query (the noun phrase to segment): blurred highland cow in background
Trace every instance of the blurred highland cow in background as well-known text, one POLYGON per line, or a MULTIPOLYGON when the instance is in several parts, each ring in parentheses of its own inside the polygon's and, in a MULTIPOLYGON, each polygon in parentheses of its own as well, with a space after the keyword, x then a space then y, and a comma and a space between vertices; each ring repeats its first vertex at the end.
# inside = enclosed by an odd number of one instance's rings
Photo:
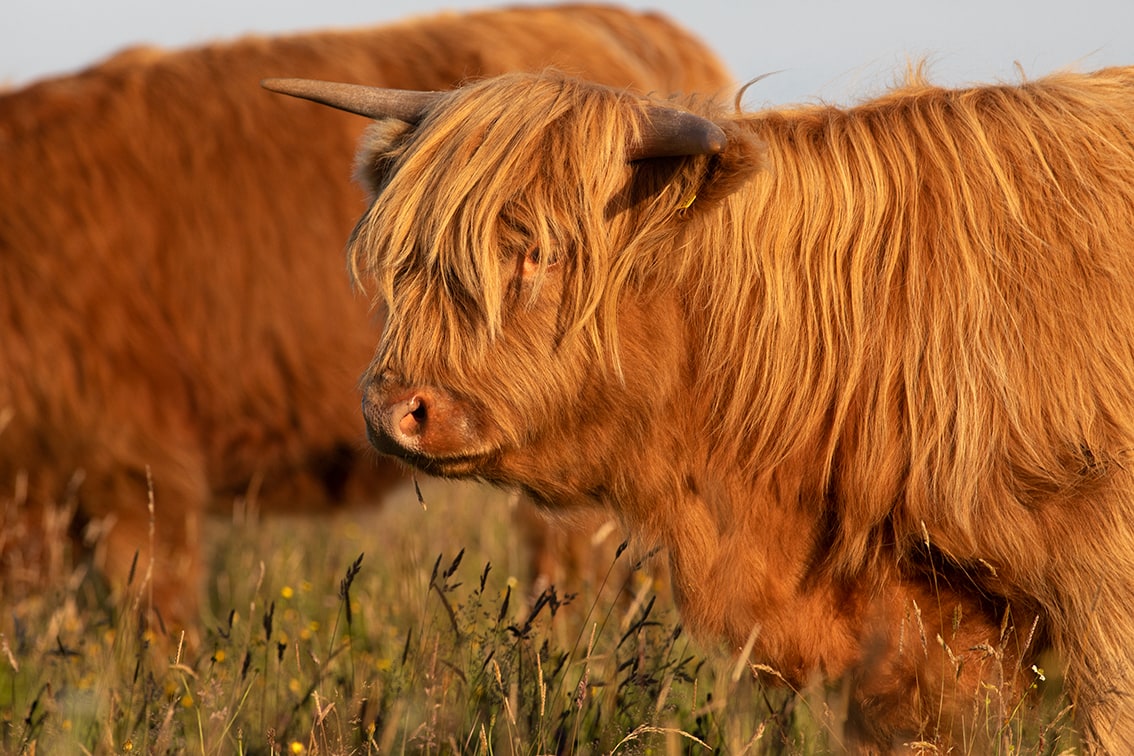
POLYGON ((346 176, 365 123, 348 115, 263 93, 257 82, 278 73, 427 90, 444 89, 486 74, 553 67, 620 87, 652 92, 717 92, 730 83, 723 66, 698 40, 658 15, 578 5, 441 15, 367 30, 252 39, 176 52, 134 49, 78 74, 41 82, 0 96, 0 392, 0 547, 4 574, 0 597, 14 601, 33 587, 40 568, 62 545, 44 534, 68 530, 77 547, 97 539, 96 565, 118 589, 135 570, 152 569, 154 606, 167 623, 192 624, 197 612, 202 561, 199 531, 205 513, 226 511, 238 497, 254 498, 263 511, 317 511, 352 502, 375 502, 402 476, 397 466, 366 451, 356 380, 371 358, 380 326, 351 287, 340 250, 366 199, 346 176), (152 536, 147 505, 152 488, 155 516, 152 536))

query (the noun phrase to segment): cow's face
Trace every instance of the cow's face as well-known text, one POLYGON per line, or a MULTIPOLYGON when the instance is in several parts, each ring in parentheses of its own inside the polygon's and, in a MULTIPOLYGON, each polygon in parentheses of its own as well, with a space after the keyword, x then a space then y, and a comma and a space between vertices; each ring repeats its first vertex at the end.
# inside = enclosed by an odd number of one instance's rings
POLYGON ((704 159, 669 158, 631 163, 626 146, 642 140, 637 126, 644 108, 622 93, 557 77, 514 77, 486 82, 440 98, 415 126, 379 121, 361 155, 359 173, 375 199, 353 234, 349 251, 356 275, 374 290, 386 321, 382 339, 363 381, 363 411, 373 446, 436 475, 481 477, 498 483, 521 484, 549 496, 594 495, 612 458, 640 441, 662 402, 670 401, 683 372, 682 321, 670 283, 657 275, 657 256, 667 254, 681 200, 704 174, 704 159))

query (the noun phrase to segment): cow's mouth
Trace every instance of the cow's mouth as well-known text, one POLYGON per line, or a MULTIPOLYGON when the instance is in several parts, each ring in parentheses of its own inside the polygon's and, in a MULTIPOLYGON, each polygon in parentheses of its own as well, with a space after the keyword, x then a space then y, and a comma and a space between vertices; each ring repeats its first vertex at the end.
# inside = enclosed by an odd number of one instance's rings
POLYGON ((414 466, 431 475, 448 478, 480 478, 484 476, 487 467, 491 467, 492 455, 481 455, 479 456, 470 456, 439 458, 424 458, 410 462, 414 466))
POLYGON ((397 457, 403 462, 430 475, 438 477, 462 479, 467 478, 483 478, 487 468, 491 468, 494 455, 464 455, 457 457, 432 457, 414 453, 397 457))

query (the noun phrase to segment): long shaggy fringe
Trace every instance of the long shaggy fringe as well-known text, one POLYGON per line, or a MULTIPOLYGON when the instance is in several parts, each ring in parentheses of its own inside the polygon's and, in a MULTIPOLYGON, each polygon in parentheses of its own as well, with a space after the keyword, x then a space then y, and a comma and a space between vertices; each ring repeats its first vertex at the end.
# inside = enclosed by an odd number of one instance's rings
MULTIPOLYGON (((514 265, 532 242, 543 251, 544 262, 559 254, 571 268, 565 317, 574 330, 596 322, 601 295, 614 283, 605 279, 614 258, 604 207, 605 199, 617 193, 624 178, 621 171, 595 170, 594 165, 618 165, 624 156, 614 148, 626 141, 630 121, 602 117, 618 95, 559 76, 536 79, 519 91, 492 82, 453 93, 442 120, 426 122, 415 136, 413 151, 403 157, 390 153, 390 181, 376 188, 377 200, 357 228, 350 250, 353 271, 374 274, 385 300, 428 302, 428 311, 439 315, 449 364, 460 364, 471 353, 482 352, 499 333, 514 265), (471 314, 483 328, 470 330, 464 323, 471 314), (485 110, 501 114, 486 126, 482 114, 485 110), (562 240, 571 240, 570 255, 563 255, 562 240), (467 343, 483 333, 483 343, 467 343), (418 214, 423 207, 438 210, 418 214)), ((436 355, 425 355, 422 364, 434 363, 436 355)))

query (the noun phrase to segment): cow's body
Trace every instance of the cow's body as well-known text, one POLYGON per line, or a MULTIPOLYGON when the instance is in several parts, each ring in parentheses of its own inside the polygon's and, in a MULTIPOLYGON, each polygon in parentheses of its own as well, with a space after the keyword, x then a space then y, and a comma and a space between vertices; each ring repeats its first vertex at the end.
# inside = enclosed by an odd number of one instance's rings
POLYGON ((978 749, 989 714, 1009 714, 1034 679, 1029 660, 1048 644, 1062 651, 1081 724, 1091 744, 1117 751, 1134 742, 1134 377, 1134 68, 1058 76, 1026 84, 947 91, 917 83, 859 107, 737 114, 696 106, 706 117, 689 156, 650 159, 656 116, 631 97, 582 82, 551 77, 503 77, 436 98, 417 127, 383 123, 366 145, 374 201, 351 238, 352 265, 387 304, 386 328, 366 380, 364 410, 373 444, 435 474, 479 477, 522 489, 552 508, 599 500, 616 508, 626 525, 668 546, 673 584, 688 626, 751 654, 796 686, 819 674, 851 684, 850 736, 865 748, 886 749, 922 739, 978 749))
POLYGON ((377 329, 336 254, 365 200, 346 179, 362 125, 356 118, 265 95, 257 82, 280 68, 307 75, 440 90, 481 75, 553 66, 644 91, 718 89, 729 80, 722 66, 698 41, 660 17, 599 7, 566 6, 434 17, 363 31, 248 40, 180 52, 131 50, 83 73, 39 83, 0 99, 0 418, 0 491, 9 524, 0 542, 9 575, 35 564, 44 545, 35 533, 48 506, 77 506, 74 531, 96 521, 106 531, 104 568, 116 585, 125 581, 138 550, 143 568, 154 554, 155 597, 168 622, 192 619, 197 599, 198 520, 209 507, 228 506, 236 496, 254 497, 262 510, 315 510, 351 499, 373 500, 397 474, 395 466, 368 458, 358 408, 357 375, 370 358, 377 329), (147 479, 153 482, 156 530, 150 551, 147 479))

